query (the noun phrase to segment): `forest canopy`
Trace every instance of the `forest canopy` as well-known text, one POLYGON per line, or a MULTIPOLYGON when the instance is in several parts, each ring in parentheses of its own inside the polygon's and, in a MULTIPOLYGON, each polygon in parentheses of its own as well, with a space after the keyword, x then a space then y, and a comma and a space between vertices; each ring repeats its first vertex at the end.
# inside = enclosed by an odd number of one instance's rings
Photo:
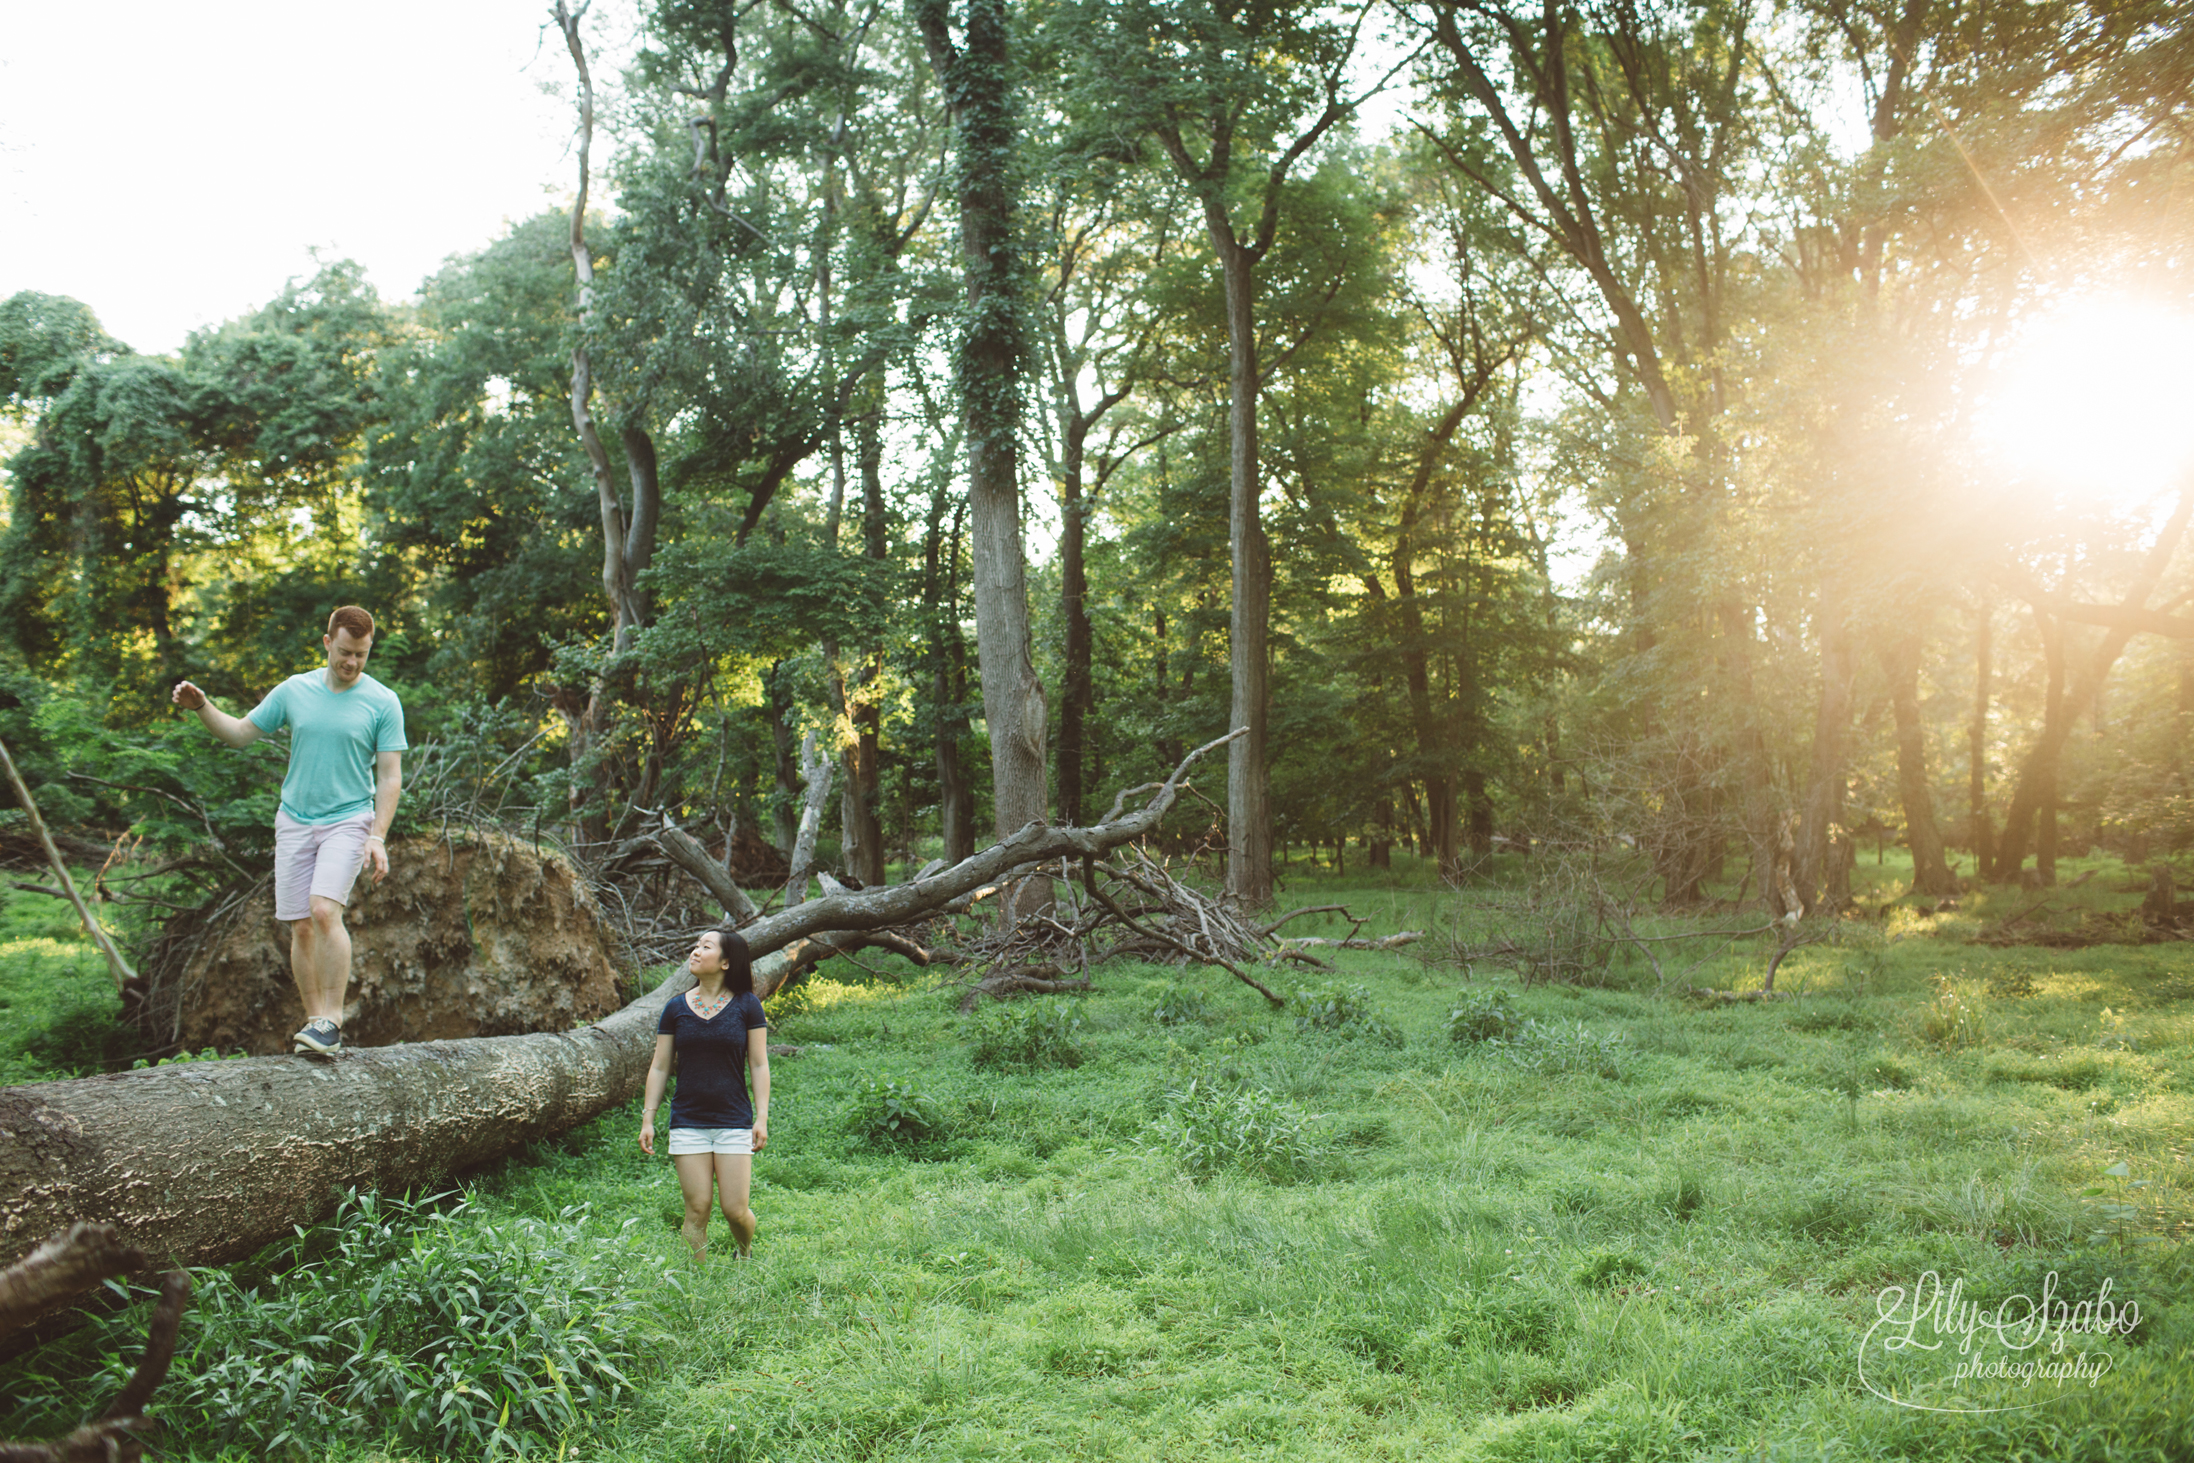
POLYGON ((1733 878, 1778 915, 1841 908, 1860 843, 1908 843, 1921 892, 1952 893, 1959 873, 2052 881, 2057 857, 2100 844, 2135 860, 2194 841, 2193 443, 2183 407, 2194 381, 2194 33, 2163 0, 1956 4, 1807 0, 1261 7, 1208 3, 713 3, 642 3, 629 66, 603 75, 601 17, 561 8, 578 139, 574 195, 390 300, 340 262, 162 356, 109 337, 98 304, 24 290, 0 303, 7 523, 0 537, 0 727, 53 821, 145 836, 216 883, 266 839, 279 754, 206 758, 168 710, 165 686, 188 676, 237 711, 310 662, 330 608, 363 602, 382 624, 373 659, 439 771, 406 819, 466 800, 599 844, 670 820, 720 841, 743 829, 790 851, 808 733, 838 764, 826 862, 862 884, 1043 817, 1077 824, 1235 726, 1223 813, 1209 830, 1237 899, 1265 902, 1288 849, 1380 861, 1405 844, 1458 878, 1492 849, 1618 838, 1646 853, 1670 906, 1733 878))

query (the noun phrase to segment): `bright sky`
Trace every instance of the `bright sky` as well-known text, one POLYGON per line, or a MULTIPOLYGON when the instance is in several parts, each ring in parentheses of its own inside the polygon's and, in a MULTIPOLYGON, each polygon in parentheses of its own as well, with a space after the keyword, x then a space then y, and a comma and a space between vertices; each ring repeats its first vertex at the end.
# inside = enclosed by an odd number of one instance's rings
POLYGON ((241 314, 315 269, 312 254, 358 260, 386 299, 407 297, 447 256, 484 247, 511 221, 567 199, 574 182, 569 58, 541 0, 382 0, 364 7, 235 0, 58 4, 49 0, 0 0, 0 299, 24 289, 75 297, 94 308, 110 332, 145 353, 175 350, 190 330, 241 314))

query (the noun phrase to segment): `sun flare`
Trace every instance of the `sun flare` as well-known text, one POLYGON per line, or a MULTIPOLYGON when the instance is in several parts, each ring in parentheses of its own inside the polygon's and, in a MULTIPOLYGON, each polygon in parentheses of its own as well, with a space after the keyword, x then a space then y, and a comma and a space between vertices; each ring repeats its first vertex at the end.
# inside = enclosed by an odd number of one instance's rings
POLYGON ((2194 467, 2194 316, 2127 297, 2083 296, 2067 299, 2032 318, 1993 372, 1976 423, 2004 465, 2020 476, 2051 480, 2059 487, 2132 502, 2177 485, 2194 467))

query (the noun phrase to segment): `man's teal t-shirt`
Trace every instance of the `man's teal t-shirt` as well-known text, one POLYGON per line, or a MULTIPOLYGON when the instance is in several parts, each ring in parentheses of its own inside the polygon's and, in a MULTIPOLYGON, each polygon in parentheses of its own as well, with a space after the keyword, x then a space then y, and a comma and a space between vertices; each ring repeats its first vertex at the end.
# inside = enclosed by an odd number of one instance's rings
POLYGON ((246 718, 265 735, 288 725, 292 734, 288 767, 281 794, 281 809, 301 824, 333 823, 372 809, 374 798, 374 754, 408 749, 401 707, 395 692, 363 672, 352 689, 338 693, 328 687, 324 667, 292 676, 280 684, 246 718))

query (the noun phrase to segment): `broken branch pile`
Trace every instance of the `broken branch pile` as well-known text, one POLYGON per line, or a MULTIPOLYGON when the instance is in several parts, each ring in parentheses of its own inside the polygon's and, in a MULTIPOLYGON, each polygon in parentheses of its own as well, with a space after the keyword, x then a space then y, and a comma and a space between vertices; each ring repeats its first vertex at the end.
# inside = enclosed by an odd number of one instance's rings
POLYGON ((969 987, 961 1007, 968 1010, 983 996, 999 999, 1018 992, 1087 989, 1091 965, 1124 958, 1171 965, 1199 964, 1220 966, 1277 1007, 1284 999, 1250 972, 1252 967, 1285 959, 1327 970, 1332 968, 1306 951, 1311 946, 1390 950, 1422 938, 1421 932, 1404 932, 1373 941, 1354 937, 1363 924, 1340 905, 1294 911, 1271 924, 1261 924, 1172 876, 1169 862, 1154 856, 1143 843, 1117 848, 1114 861, 1081 860, 1079 892, 1070 861, 1060 862, 1064 893, 1050 910, 970 945, 964 954, 990 971, 969 987), (1352 921, 1351 935, 1341 940, 1278 937, 1276 931, 1291 919, 1312 913, 1338 913, 1352 921))

